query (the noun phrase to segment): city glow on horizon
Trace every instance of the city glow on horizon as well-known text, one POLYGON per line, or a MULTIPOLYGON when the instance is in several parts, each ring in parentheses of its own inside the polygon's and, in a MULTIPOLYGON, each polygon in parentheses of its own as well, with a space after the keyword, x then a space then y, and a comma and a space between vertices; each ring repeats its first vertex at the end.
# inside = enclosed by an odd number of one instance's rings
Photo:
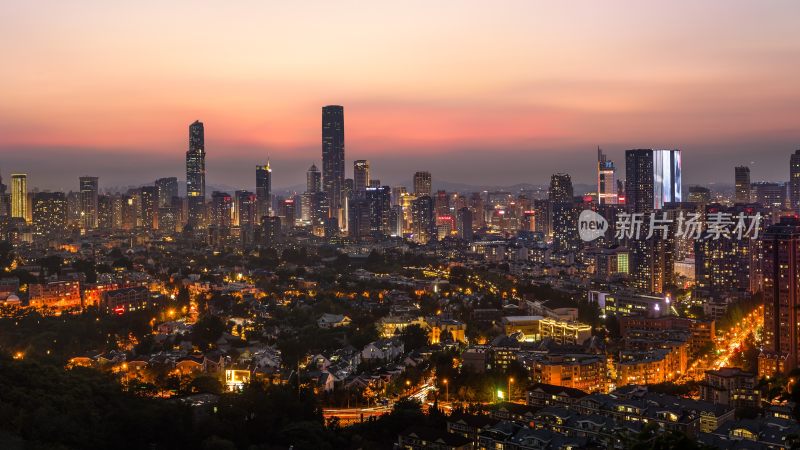
MULTIPOLYGON (((800 42, 794 37, 798 24, 795 2, 730 2, 649 4, 584 2, 567 7, 535 2, 507 2, 501 6, 469 2, 410 3, 389 6, 352 2, 303 5, 251 2, 220 6, 210 2, 139 2, 125 6, 100 2, 43 2, 8 4, 0 21, 0 44, 8 64, 0 76, 0 153, 23 171, 36 159, 50 161, 50 155, 76 156, 141 155, 179 161, 186 148, 186 126, 197 118, 206 123, 209 161, 240 157, 243 164, 262 163, 268 153, 273 161, 297 161, 297 168, 319 160, 319 113, 323 104, 343 104, 346 111, 347 158, 395 160, 415 156, 432 158, 432 166, 456 153, 479 159, 486 150, 519 158, 526 163, 555 150, 568 161, 580 161, 598 144, 616 151, 638 146, 693 148, 705 158, 750 149, 758 142, 774 155, 790 152, 799 140, 800 92, 795 75, 800 67, 800 42)), ((470 179, 473 169, 453 164, 453 179, 470 179)), ((277 184, 296 182, 303 174, 276 173, 277 184)), ((509 166, 509 174, 516 181, 526 173, 509 166)), ((59 162, 40 169, 58 175, 59 162)), ((534 168, 552 173, 553 160, 534 168)), ((94 171, 111 170, 98 162, 94 171)))

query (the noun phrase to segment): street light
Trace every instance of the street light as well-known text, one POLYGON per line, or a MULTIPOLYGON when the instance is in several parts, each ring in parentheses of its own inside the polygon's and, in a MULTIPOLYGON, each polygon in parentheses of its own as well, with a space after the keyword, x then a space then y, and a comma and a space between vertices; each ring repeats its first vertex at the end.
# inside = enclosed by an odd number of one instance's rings
POLYGON ((447 379, 443 379, 443 382, 445 386, 446 392, 446 403, 450 402, 449 401, 449 388, 448 381, 447 379))

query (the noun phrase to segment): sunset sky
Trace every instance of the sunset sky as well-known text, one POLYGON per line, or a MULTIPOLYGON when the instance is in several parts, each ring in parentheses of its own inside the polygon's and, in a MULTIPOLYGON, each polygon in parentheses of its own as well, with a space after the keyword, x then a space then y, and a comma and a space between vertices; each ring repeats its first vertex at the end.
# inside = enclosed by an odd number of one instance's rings
POLYGON ((184 159, 189 124, 197 118, 206 124, 208 183, 253 188, 255 165, 271 157, 275 187, 303 184, 305 168, 320 161, 320 107, 328 103, 345 105, 347 174, 354 159, 370 159, 375 177, 391 184, 408 181, 415 170, 431 170, 434 179, 476 184, 545 183, 553 171, 569 172, 578 183, 592 181, 596 146, 600 145, 623 170, 623 151, 628 148, 665 147, 683 149, 685 182, 732 182, 735 164, 752 164, 753 179, 787 180, 789 154, 800 147, 800 1, 588 1, 584 2, 520 1, 291 2, 115 1, 5 1, 0 8, 0 171, 6 181, 12 171, 28 172, 31 187, 76 189, 79 175, 100 175, 101 187, 146 183, 164 175, 185 179, 184 159))

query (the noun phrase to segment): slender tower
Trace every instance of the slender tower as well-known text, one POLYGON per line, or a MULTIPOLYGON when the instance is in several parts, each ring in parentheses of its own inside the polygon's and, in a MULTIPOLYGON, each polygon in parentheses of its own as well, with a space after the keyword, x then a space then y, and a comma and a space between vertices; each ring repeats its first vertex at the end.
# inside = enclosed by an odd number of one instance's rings
POLYGON ((256 191, 257 215, 259 222, 261 217, 270 216, 271 204, 271 168, 269 158, 268 159, 266 165, 262 165, 256 166, 256 191))
POLYGON ((338 105, 331 105, 322 107, 322 172, 323 190, 326 194, 329 204, 329 216, 338 219, 342 216, 343 200, 343 190, 345 175, 345 143, 343 107, 338 105))
POLYGON ((189 225, 199 226, 204 223, 204 216, 206 192, 205 179, 206 172, 205 163, 204 128, 203 123, 198 120, 189 126, 189 148, 186 154, 186 178, 187 188, 189 225))

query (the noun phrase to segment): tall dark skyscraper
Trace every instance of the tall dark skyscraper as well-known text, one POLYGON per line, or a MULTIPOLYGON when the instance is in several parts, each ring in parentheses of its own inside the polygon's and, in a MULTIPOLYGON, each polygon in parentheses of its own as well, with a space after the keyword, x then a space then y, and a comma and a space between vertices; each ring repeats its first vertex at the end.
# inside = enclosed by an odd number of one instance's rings
POLYGON ((667 150, 635 149, 626 151, 626 184, 625 188, 626 204, 635 212, 643 213, 661 209, 666 202, 682 202, 681 181, 681 150, 667 150))
POLYGON ((257 216, 260 220, 261 217, 270 215, 271 203, 271 168, 268 160, 266 165, 260 165, 256 167, 256 208, 257 216))
POLYGON ((84 230, 89 230, 97 228, 98 224, 98 177, 84 176, 79 178, 81 226, 84 230))
POLYGON ((558 173, 560 174, 552 174, 549 189, 549 198, 551 202, 573 202, 574 192, 570 176, 567 174, 558 173))
POLYGON ((178 196, 178 182, 176 177, 167 177, 165 178, 161 178, 155 181, 155 185, 158 193, 158 208, 171 207, 173 202, 173 198, 178 196))
POLYGON ((310 193, 321 192, 321 174, 316 165, 312 164, 312 166, 308 169, 307 174, 307 185, 306 192, 310 193))
MULTIPOLYGON (((735 169, 735 203, 749 203, 751 200, 751 190, 750 169, 746 166, 737 166, 735 169)), ((794 154, 792 157, 792 161, 794 164, 794 154)))
MULTIPOLYGON (((667 150, 635 149, 626 151, 626 182, 625 191, 627 208, 632 212, 646 214, 662 209, 667 202, 682 202, 681 165, 681 150, 667 150)), ((661 293, 671 283, 674 270, 674 253, 675 243, 672 237, 663 238, 656 234, 650 239, 634 239, 630 241, 630 266, 633 277, 633 285, 644 292, 661 293)))
POLYGON ((791 207, 795 213, 800 213, 800 149, 798 149, 790 156, 790 173, 789 192, 791 207))
POLYGON ((327 196, 331 217, 340 218, 343 205, 343 188, 345 176, 345 135, 343 106, 330 105, 322 108, 322 173, 323 189, 327 196))
POLYGON ((353 170, 354 174, 353 178, 354 184, 354 195, 360 198, 364 196, 366 188, 370 186, 370 171, 369 162, 366 160, 354 160, 353 170))
POLYGON ((203 123, 198 120, 193 123, 189 126, 189 148, 186 154, 186 177, 189 214, 188 221, 190 225, 197 226, 203 224, 205 205, 206 191, 205 174, 206 176, 205 159, 204 132, 203 123))
POLYGON ((797 367, 799 360, 798 353, 800 349, 800 318, 797 311, 800 306, 800 221, 793 217, 782 217, 780 223, 769 226, 762 237, 762 264, 764 311, 763 346, 758 363, 759 376, 773 376, 778 372, 788 372, 797 367))
POLYGON ((414 174, 413 182, 414 188, 414 195, 418 197, 427 196, 431 196, 432 192, 432 180, 431 173, 426 171, 419 171, 414 174))

